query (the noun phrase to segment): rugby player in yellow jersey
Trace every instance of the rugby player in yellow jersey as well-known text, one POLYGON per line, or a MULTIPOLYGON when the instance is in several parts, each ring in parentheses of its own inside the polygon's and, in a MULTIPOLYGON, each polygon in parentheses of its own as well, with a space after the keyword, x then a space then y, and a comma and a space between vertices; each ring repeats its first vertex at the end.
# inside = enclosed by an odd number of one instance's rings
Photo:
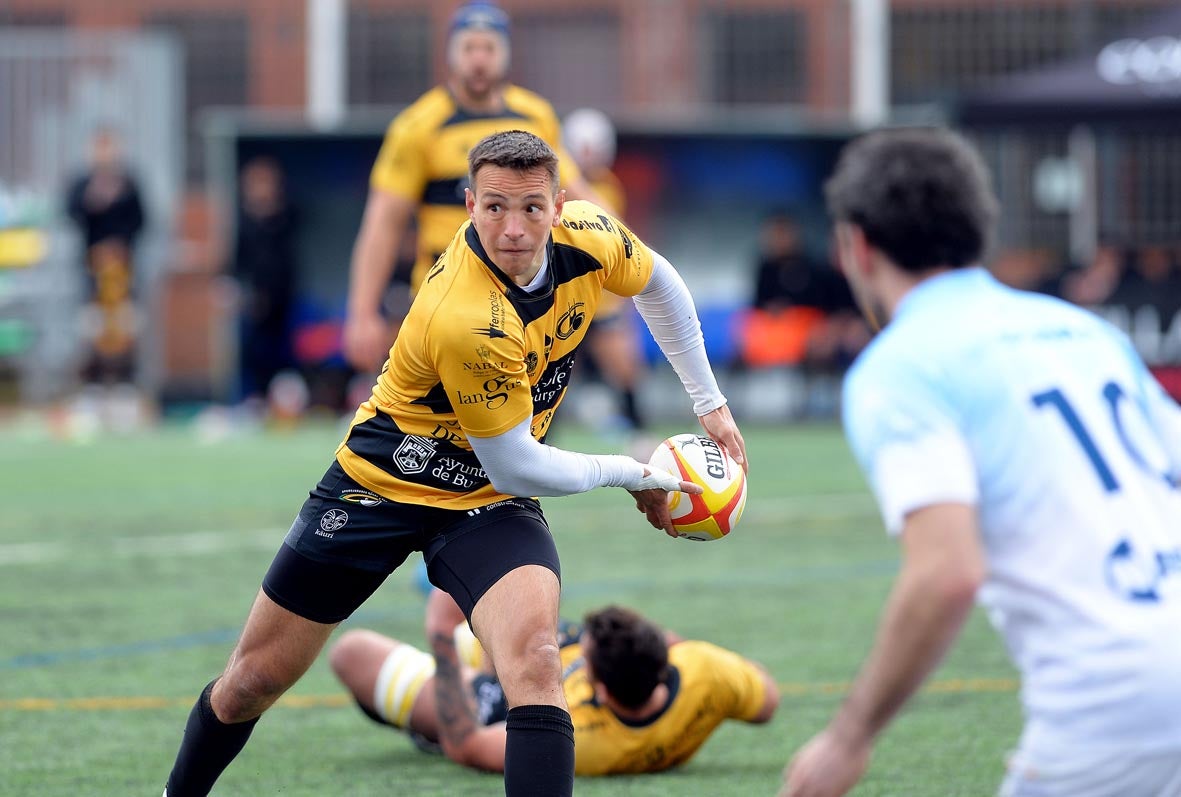
MULTIPOLYGON (((458 8, 451 19, 447 47, 449 76, 445 84, 434 87, 399 114, 390 125, 370 176, 370 189, 359 234, 353 250, 343 343, 345 357, 359 372, 374 373, 386 357, 394 332, 380 309, 402 241, 417 211, 416 257, 410 280, 412 292, 417 290, 425 274, 467 218, 464 202, 468 150, 487 134, 516 128, 536 134, 558 151, 560 144, 560 123, 550 104, 537 94, 506 82, 509 59, 509 19, 502 9, 490 2, 471 2, 458 8)), ((570 158, 561 157, 561 183, 571 197, 599 201, 570 158)))
MULTIPOLYGON (((769 722, 778 706, 779 693, 774 681, 761 665, 708 642, 683 640, 629 609, 613 606, 588 613, 581 624, 564 624, 559 638, 563 688, 575 731, 575 772, 580 775, 638 774, 660 771, 686 763, 724 720, 731 719, 752 723, 769 722)), ((331 667, 368 716, 378 722, 407 730, 421 747, 434 742, 455 762, 499 772, 504 767, 506 704, 494 672, 487 665, 455 602, 443 591, 433 590, 427 606, 426 628, 435 656, 372 630, 351 629, 331 647, 331 667)))
POLYGON ((567 202, 558 187, 557 157, 545 141, 525 131, 508 131, 484 138, 469 153, 470 188, 465 194, 469 220, 429 271, 369 400, 361 405, 332 465, 305 502, 269 568, 228 666, 201 694, 190 715, 165 794, 174 797, 204 796, 245 743, 258 717, 309 668, 337 624, 352 614, 413 551, 423 551, 430 581, 453 596, 494 665, 506 698, 504 769, 506 795, 570 795, 574 784, 574 729, 566 703, 557 635, 560 576, 559 555, 536 496, 566 495, 609 486, 626 488, 652 525, 675 537, 667 506, 668 491, 699 492, 701 488, 624 456, 582 454, 547 446, 544 435, 566 389, 575 353, 604 290, 631 297, 684 385, 703 429, 741 464, 746 460, 744 444, 710 368, 693 300, 674 268, 606 212, 587 202, 567 202))

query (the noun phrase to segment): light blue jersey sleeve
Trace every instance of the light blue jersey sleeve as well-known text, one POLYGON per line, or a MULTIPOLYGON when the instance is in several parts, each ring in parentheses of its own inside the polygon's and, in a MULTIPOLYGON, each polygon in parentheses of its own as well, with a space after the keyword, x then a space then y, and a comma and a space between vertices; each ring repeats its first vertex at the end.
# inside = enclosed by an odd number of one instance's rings
POLYGON ((938 503, 978 504, 979 497, 976 468, 948 387, 941 385, 935 369, 921 367, 921 358, 896 356, 889 348, 870 350, 851 370, 845 382, 842 403, 843 422, 849 444, 876 497, 888 532, 893 536, 901 533, 908 513, 938 503))

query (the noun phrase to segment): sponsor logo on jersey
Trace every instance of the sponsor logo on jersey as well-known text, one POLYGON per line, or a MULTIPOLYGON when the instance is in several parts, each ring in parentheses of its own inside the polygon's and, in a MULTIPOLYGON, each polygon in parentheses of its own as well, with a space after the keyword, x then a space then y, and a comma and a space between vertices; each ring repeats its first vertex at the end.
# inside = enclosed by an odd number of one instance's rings
POLYGON ((562 226, 574 230, 595 230, 605 232, 614 232, 615 228, 608 216, 602 215, 598 215, 597 220, 585 219, 581 219, 569 220, 565 218, 562 219, 562 226))
POLYGON ((554 413, 553 409, 547 409, 539 419, 535 419, 531 426, 531 435, 537 439, 544 442, 544 437, 547 432, 554 413))
POLYGON ((399 445, 392 456, 394 461, 403 474, 418 474, 424 472, 435 453, 436 442, 428 438, 416 435, 407 435, 399 445))
POLYGON ((539 363, 539 358, 536 351, 531 351, 526 355, 525 362, 526 369, 528 375, 532 376, 536 369, 539 363))
POLYGON ((476 362, 466 361, 462 364, 465 371, 470 371, 478 375, 488 372, 495 371, 504 371, 507 367, 506 362, 501 360, 490 360, 476 362))
POLYGON ((506 338, 507 334, 504 330, 505 319, 504 298, 500 292, 494 290, 489 292, 489 298, 490 321, 487 327, 476 327, 471 329, 474 333, 486 336, 491 339, 506 338))
POLYGON ((543 411, 554 407, 569 383, 569 379, 574 365, 574 355, 570 354, 549 366, 532 390, 532 397, 535 415, 543 411))
POLYGON ((486 472, 478 465, 468 464, 455 457, 447 456, 442 456, 431 472, 432 476, 440 481, 463 490, 474 490, 489 483, 486 472))
POLYGON ((344 501, 370 507, 384 503, 385 499, 371 492, 363 490, 346 490, 341 493, 339 498, 344 501))
POLYGON ((334 532, 342 528, 347 524, 349 517, 345 511, 333 508, 326 511, 319 521, 320 529, 316 531, 316 535, 332 538, 334 536, 334 532))
POLYGON ((1181 588, 1175 576, 1181 575, 1181 549, 1161 550, 1146 550, 1142 547, 1137 548, 1130 539, 1125 537, 1116 544, 1108 555, 1105 566, 1108 585, 1119 596, 1129 601, 1153 603, 1160 602, 1164 596, 1181 588))
POLYGON ((492 339, 504 338, 508 335, 503 331, 494 327, 490 326, 486 328, 479 327, 477 328, 472 328, 472 331, 477 334, 483 335, 492 339))
POLYGON ((430 436, 436 439, 454 443, 459 441, 463 438, 458 434, 452 431, 443 424, 436 424, 435 428, 430 432, 430 436))
POLYGON ((459 405, 485 404, 491 410, 497 410, 506 403, 508 399, 509 392, 521 386, 523 381, 508 375, 502 374, 486 379, 483 385, 483 392, 466 393, 457 389, 456 394, 459 405))
POLYGON ((586 319, 586 312, 581 308, 585 307, 583 302, 576 302, 568 308, 564 314, 558 320, 555 333, 559 340, 565 340, 569 338, 582 327, 586 319))
POLYGON ((624 246, 625 259, 631 259, 633 255, 633 242, 631 237, 627 231, 621 227, 619 230, 619 234, 624 246))

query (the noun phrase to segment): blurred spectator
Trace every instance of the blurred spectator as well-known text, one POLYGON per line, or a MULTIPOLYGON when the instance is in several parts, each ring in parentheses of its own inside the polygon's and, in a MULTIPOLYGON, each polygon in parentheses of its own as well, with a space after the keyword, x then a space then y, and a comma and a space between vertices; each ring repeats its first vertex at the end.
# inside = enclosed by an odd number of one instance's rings
POLYGON ((106 386, 133 383, 135 376, 136 335, 139 320, 133 300, 134 262, 134 244, 144 226, 144 216, 139 187, 124 162, 118 136, 110 129, 100 128, 92 135, 88 169, 69 184, 66 199, 66 211, 82 236, 87 289, 83 322, 88 349, 84 357, 83 378, 87 383, 106 386))
MULTIPOLYGON (((1165 366, 1175 372, 1181 363, 1181 274, 1171 249, 1164 245, 1154 244, 1141 247, 1128 258, 1123 277, 1102 308, 1103 315, 1128 333, 1139 354, 1154 370, 1165 366)), ((1159 377, 1169 391, 1177 391, 1176 373, 1167 378, 1158 373, 1159 377)))
POLYGON ((1123 275, 1125 257, 1120 248, 1110 243, 1105 243, 1098 247, 1090 264, 1079 270, 1075 270, 1063 276, 1059 284, 1059 288, 1061 297, 1076 304, 1087 306, 1101 305, 1111 297, 1123 275))
MULTIPOLYGON (((588 332, 587 341, 590 365, 617 394, 619 418, 632 439, 628 445, 636 459, 646 462, 657 442, 644 433, 647 425, 639 407, 637 391, 643 372, 635 315, 632 302, 604 291, 588 332)), ((618 218, 623 219, 626 199, 623 184, 611 170, 616 155, 617 137, 615 126, 606 114, 594 108, 581 108, 570 113, 563 121, 563 141, 586 181, 601 200, 603 207, 618 218)))
POLYGON ((842 276, 833 265, 810 258, 804 248, 800 228, 791 216, 778 210, 767 217, 762 228, 752 307, 740 317, 737 331, 742 365, 754 368, 791 367, 802 379, 802 391, 798 399, 789 400, 790 413, 816 417, 828 416, 836 412, 841 374, 872 337, 842 276))
POLYGON ((844 370, 869 339, 869 333, 857 310, 843 277, 831 265, 811 259, 804 249, 799 228, 793 218, 785 213, 775 212, 768 217, 762 228, 752 308, 743 321, 740 333, 743 363, 753 367, 782 366, 802 366, 812 372, 832 373, 844 370))
POLYGON ((766 219, 762 228, 753 307, 766 312, 775 312, 794 307, 820 307, 825 303, 827 290, 821 267, 807 256, 803 248, 799 229, 794 219, 785 213, 775 212, 766 219))
POLYGON ((240 204, 230 272, 238 283, 240 300, 240 394, 246 401, 261 403, 275 375, 293 366, 290 327, 296 270, 295 241, 298 218, 286 195, 282 171, 273 159, 262 157, 247 162, 240 174, 240 204))
POLYGON ((1169 247, 1160 244, 1145 246, 1136 251, 1129 260, 1128 267, 1111 296, 1111 303, 1126 306, 1132 309, 1148 306, 1155 308, 1161 319, 1170 319, 1181 310, 1181 274, 1174 260, 1174 254, 1169 247))

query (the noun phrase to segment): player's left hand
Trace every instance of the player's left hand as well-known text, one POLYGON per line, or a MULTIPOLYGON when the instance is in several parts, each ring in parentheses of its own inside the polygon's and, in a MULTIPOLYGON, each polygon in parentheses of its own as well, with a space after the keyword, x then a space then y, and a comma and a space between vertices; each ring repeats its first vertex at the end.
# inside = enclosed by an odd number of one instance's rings
POLYGON ((744 439, 733 418, 728 405, 724 405, 712 411, 699 417, 699 422, 708 436, 720 445, 723 450, 748 472, 749 470, 744 439))
POLYGON ((869 742, 850 742, 827 729, 817 735, 796 753, 784 772, 784 785, 778 797, 842 797, 859 781, 868 766, 871 749, 869 742))
POLYGON ((465 622, 465 618, 460 608, 450 594, 438 588, 432 588, 429 594, 424 617, 424 622, 427 639, 432 640, 436 634, 450 635, 458 624, 465 622))
POLYGON ((687 481, 678 481, 671 475, 653 469, 645 465, 644 480, 652 479, 658 482, 656 486, 628 491, 635 498, 637 510, 646 515, 648 522, 655 528, 663 530, 666 534, 674 538, 679 536, 672 523, 668 505, 668 493, 678 491, 690 494, 700 494, 705 491, 701 486, 687 481))

